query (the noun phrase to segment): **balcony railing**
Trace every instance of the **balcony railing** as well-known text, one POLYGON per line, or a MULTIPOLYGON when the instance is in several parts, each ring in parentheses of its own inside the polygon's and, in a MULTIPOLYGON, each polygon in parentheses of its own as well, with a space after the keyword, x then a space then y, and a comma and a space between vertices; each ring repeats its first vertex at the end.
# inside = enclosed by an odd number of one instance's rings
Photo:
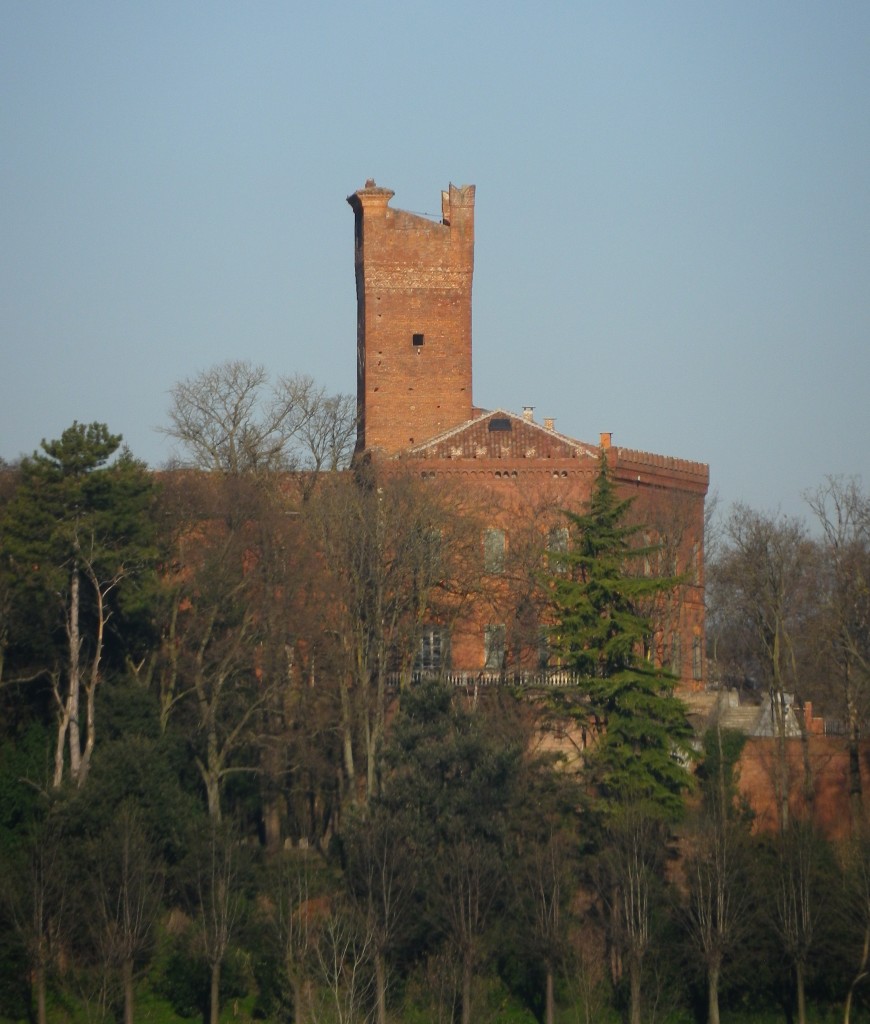
POLYGON ((388 676, 388 685, 396 688, 409 683, 413 685, 428 681, 439 681, 449 686, 465 688, 502 686, 513 688, 567 688, 581 685, 581 676, 566 670, 553 669, 536 671, 495 671, 491 670, 459 671, 413 670, 409 676, 396 672, 388 676))

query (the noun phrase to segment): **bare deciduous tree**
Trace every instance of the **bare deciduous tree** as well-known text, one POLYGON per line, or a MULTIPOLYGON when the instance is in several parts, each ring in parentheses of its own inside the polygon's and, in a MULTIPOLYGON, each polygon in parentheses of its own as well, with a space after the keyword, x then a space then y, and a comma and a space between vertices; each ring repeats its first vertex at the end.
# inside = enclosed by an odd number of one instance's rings
POLYGON ((96 940, 104 968, 120 971, 124 1006, 124 1024, 135 1024, 134 973, 137 961, 151 944, 153 926, 159 910, 163 887, 164 873, 134 809, 124 805, 112 826, 105 830, 94 853, 94 871, 91 882, 96 940))
MULTIPOLYGON (((737 504, 726 521, 720 554, 710 571, 711 603, 710 628, 728 636, 721 640, 721 650, 728 650, 740 676, 753 676, 765 685, 777 749, 773 781, 781 829, 788 826, 790 786, 786 741, 789 731, 789 693, 801 700, 801 656, 798 646, 814 601, 816 550, 802 523, 789 517, 767 515, 737 504)), ((809 759, 805 743, 803 797, 811 801, 813 790, 809 759)), ((795 725, 802 726, 803 718, 799 717, 795 725)))
POLYGON ((417 866, 406 845, 407 829, 401 815, 378 806, 372 806, 363 810, 350 824, 346 831, 346 876, 352 902, 365 922, 367 934, 371 936, 371 953, 374 970, 375 1017, 378 1024, 387 1024, 387 1000, 389 984, 389 955, 407 922, 407 916, 417 882, 417 866))
POLYGON ((438 615, 434 608, 439 597, 449 616, 449 580, 456 562, 462 563, 462 509, 448 500, 451 492, 437 488, 436 481, 421 481, 395 466, 384 469, 367 464, 352 475, 338 476, 323 483, 304 511, 311 535, 329 573, 328 613, 345 665, 339 676, 343 760, 349 798, 356 801, 362 792, 365 800, 378 792, 379 761, 386 719, 388 680, 392 677, 408 681, 418 649, 422 625, 427 614, 438 615), (359 785, 357 742, 363 747, 364 786, 359 785))
POLYGON ((545 977, 544 1024, 555 1024, 555 980, 557 971, 567 960, 567 913, 568 901, 573 889, 572 855, 576 852, 564 832, 552 831, 544 842, 535 843, 526 862, 526 882, 533 912, 531 923, 534 940, 544 964, 545 977))
POLYGON ((366 1024, 373 1016, 370 1007, 371 984, 370 961, 371 936, 365 926, 365 922, 352 907, 345 905, 333 905, 318 930, 314 947, 315 968, 323 987, 322 998, 313 1001, 310 1017, 312 1024, 366 1024))
POLYGON ((703 961, 707 973, 708 1024, 719 1024, 719 991, 723 965, 727 957, 751 926, 751 892, 747 882, 746 859, 746 831, 743 825, 722 815, 714 814, 703 819, 691 836, 691 851, 684 864, 687 892, 686 915, 689 934, 703 961))
POLYGON ((822 615, 820 636, 824 676, 833 678, 839 690, 839 705, 846 722, 849 747, 849 788, 854 822, 863 822, 863 798, 860 765, 860 745, 870 712, 870 496, 864 494, 856 479, 829 478, 825 484, 806 498, 823 532, 820 572, 822 615))
POLYGON ((208 965, 210 978, 209 995, 209 1024, 218 1024, 220 1015, 220 988, 221 970, 231 943, 240 922, 242 907, 242 895, 239 883, 239 854, 236 837, 231 830, 213 824, 203 847, 198 850, 194 878, 197 898, 196 914, 199 922, 199 935, 203 954, 208 965))
POLYGON ((272 382, 265 367, 241 360, 229 360, 178 383, 171 390, 170 425, 162 430, 181 445, 194 467, 233 474, 295 468, 301 464, 310 469, 337 468, 347 463, 355 427, 355 409, 347 395, 330 396, 306 375, 285 376, 272 382))
POLYGON ((792 820, 777 838, 775 876, 771 898, 771 910, 772 922, 795 973, 795 988, 798 1024, 806 1024, 806 974, 823 909, 823 900, 820 888, 820 858, 822 850, 822 841, 809 823, 792 820))
POLYGON ((444 931, 461 967, 461 1024, 470 1024, 473 1019, 473 982, 481 963, 485 946, 484 937, 492 921, 497 904, 505 889, 506 881, 502 861, 493 844, 478 835, 455 842, 436 867, 435 885, 444 931))
POLYGON ((31 828, 17 850, 10 847, 4 859, 0 881, 0 897, 13 927, 24 947, 32 978, 37 1024, 47 1024, 47 981, 50 968, 60 949, 67 894, 66 865, 64 861, 66 842, 59 826, 50 818, 31 828))
POLYGON ((641 1024, 643 1009, 643 969, 653 938, 654 909, 663 870, 663 860, 666 850, 666 827, 661 819, 639 804, 630 804, 621 808, 608 825, 606 843, 600 862, 597 881, 598 891, 607 914, 615 981, 626 967, 629 983, 629 1024, 641 1024))
POLYGON ((274 912, 271 917, 286 978, 289 984, 294 1024, 307 1024, 312 1012, 314 953, 318 932, 329 911, 329 901, 319 891, 311 857, 306 851, 296 858, 284 861, 275 868, 272 895, 274 902, 274 912))

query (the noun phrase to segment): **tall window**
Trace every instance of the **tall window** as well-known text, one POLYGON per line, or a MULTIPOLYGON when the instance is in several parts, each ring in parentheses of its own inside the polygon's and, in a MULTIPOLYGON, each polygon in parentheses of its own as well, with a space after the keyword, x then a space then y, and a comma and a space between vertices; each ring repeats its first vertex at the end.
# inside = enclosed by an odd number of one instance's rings
POLYGON ((416 672, 437 673, 449 667, 449 636, 445 627, 438 625, 425 625, 422 630, 419 647, 414 667, 416 672))
POLYGON ((488 528, 484 533, 483 541, 484 551, 484 572, 497 574, 504 572, 506 540, 504 531, 496 528, 488 528))
POLYGON ((675 676, 680 677, 682 670, 682 662, 681 639, 679 633, 674 632, 671 637, 671 663, 670 665, 671 671, 675 676))
POLYGON ((703 666, 701 640, 700 636, 693 637, 693 680, 701 680, 703 676, 703 666))
POLYGON ((538 638, 537 661, 537 668, 542 671, 548 669, 550 662, 550 634, 548 629, 544 628, 539 631, 538 638))
POLYGON ((500 671, 504 668, 506 648, 506 629, 504 624, 487 625, 484 630, 484 666, 487 671, 500 671))
POLYGON ((561 575, 565 575, 567 571, 567 556, 569 541, 569 531, 567 526, 557 526, 549 530, 547 543, 548 559, 548 565, 551 572, 561 575))

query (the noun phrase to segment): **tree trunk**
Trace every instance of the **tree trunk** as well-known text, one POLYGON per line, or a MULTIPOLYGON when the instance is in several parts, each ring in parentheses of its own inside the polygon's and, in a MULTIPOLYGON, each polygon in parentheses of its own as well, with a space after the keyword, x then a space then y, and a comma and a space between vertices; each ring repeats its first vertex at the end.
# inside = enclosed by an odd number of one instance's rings
POLYGON ((55 763, 53 781, 53 788, 59 789, 63 781, 65 761, 65 755, 70 719, 70 713, 68 701, 64 700, 60 691, 60 680, 57 673, 52 675, 52 687, 58 707, 59 714, 55 752, 55 763))
POLYGON ((356 772, 353 745, 353 723, 350 697, 347 678, 343 675, 340 682, 341 714, 342 722, 342 746, 344 766, 348 787, 350 803, 356 803, 357 795, 356 772))
POLYGON ((266 792, 261 790, 264 843, 266 854, 271 857, 279 853, 282 847, 281 811, 277 797, 271 790, 271 786, 268 779, 265 786, 266 792))
POLYGON ((470 958, 466 956, 463 963, 462 976, 462 995, 461 1018, 462 1024, 471 1024, 472 996, 472 985, 473 975, 472 966, 470 958))
POLYGON ((711 965, 708 972, 708 1024, 719 1024, 720 1019, 719 1010, 719 1003, 718 992, 720 969, 718 965, 711 965))
POLYGON ((96 604, 96 632, 88 678, 85 685, 86 699, 86 736, 79 769, 78 786, 83 786, 87 778, 95 743, 95 705, 96 691, 100 680, 101 660, 104 643, 106 621, 105 596, 93 568, 88 564, 86 568, 87 577, 92 587, 96 604))
POLYGON ((776 686, 771 694, 772 718, 774 725, 776 749, 775 788, 780 810, 780 832, 784 833, 788 827, 789 817, 789 791, 786 725, 784 698, 781 690, 776 686))
POLYGON ((220 772, 221 766, 218 748, 218 742, 213 720, 210 715, 207 724, 207 730, 205 764, 197 757, 197 762, 206 790, 209 818, 214 825, 219 825, 222 820, 220 786, 220 772))
POLYGON ((376 1016, 377 1024, 386 1024, 387 1020, 386 1007, 386 965, 383 952, 377 951, 374 957, 375 979, 376 1016))
POLYGON ((375 796, 375 731, 373 723, 371 711, 366 714, 365 727, 366 780, 366 803, 375 796))
POLYGON ((844 1016, 843 1020, 844 1024, 850 1024, 850 1015, 854 992, 856 987, 867 975, 867 971, 868 959, 870 959, 870 924, 865 929, 862 950, 862 955, 858 971, 849 988, 844 1006, 844 1016))
POLYGON ((34 985, 36 992, 37 1016, 37 1024, 47 1024, 46 991, 45 966, 41 963, 36 966, 34 973, 34 985))
POLYGON ((642 1017, 641 1012, 641 966, 639 960, 635 957, 631 957, 629 965, 630 993, 630 1024, 641 1024, 642 1017))
POLYGON ((69 724, 70 775, 77 784, 79 776, 81 748, 79 714, 79 707, 81 680, 80 658, 81 650, 81 642, 79 616, 80 610, 80 578, 78 569, 75 565, 71 574, 70 589, 70 603, 68 625, 69 659, 68 680, 69 689, 67 701, 69 724))
POLYGON ((545 990, 545 1024, 554 1024, 555 1015, 554 994, 554 975, 552 966, 548 965, 546 969, 545 990))
POLYGON ((127 957, 123 962, 122 967, 122 978, 124 998, 124 1024, 134 1024, 135 1019, 134 1004, 133 961, 131 957, 127 957))
POLYGON ((266 724, 264 744, 261 750, 261 779, 260 786, 265 850, 268 856, 274 856, 280 852, 282 845, 282 812, 280 800, 282 767, 281 746, 281 713, 277 687, 270 687, 268 694, 268 709, 265 718, 266 724))
POLYGON ((219 960, 211 965, 209 1012, 209 1016, 210 1024, 219 1024, 220 1002, 220 981, 221 965, 219 960))
POLYGON ((305 989, 304 982, 291 974, 291 983, 293 999, 293 1020, 294 1024, 306 1024, 306 1016, 304 1002, 304 993, 305 989))
POLYGON ((804 971, 802 962, 795 965, 796 981, 797 1011, 798 1011, 798 1024, 806 1024, 806 1007, 805 998, 804 971))
POLYGON ((860 764, 860 727, 857 709, 854 707, 854 703, 850 701, 848 707, 849 732, 848 739, 849 763, 849 794, 852 817, 852 832, 853 836, 859 829, 863 831, 864 817, 863 797, 860 764))

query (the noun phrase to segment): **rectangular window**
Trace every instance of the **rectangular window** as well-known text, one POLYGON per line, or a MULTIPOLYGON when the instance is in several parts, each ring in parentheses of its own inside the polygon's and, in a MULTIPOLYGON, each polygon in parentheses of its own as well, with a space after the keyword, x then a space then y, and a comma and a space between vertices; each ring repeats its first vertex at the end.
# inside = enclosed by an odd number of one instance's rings
POLYGON ((693 680, 701 680, 703 677, 703 664, 701 643, 701 639, 698 635, 693 638, 693 680))
POLYGON ((670 667, 671 671, 675 676, 680 677, 682 672, 682 662, 681 639, 679 633, 673 633, 671 637, 671 662, 670 667))
POLYGON ((502 671, 505 663, 506 643, 506 629, 504 624, 487 625, 484 630, 484 669, 491 671, 502 671))
POLYGON ((424 342, 424 334, 420 333, 414 333, 412 336, 412 344, 415 346, 423 346, 424 342))
POLYGON ((566 556, 568 551, 569 539, 569 531, 567 526, 558 526, 549 530, 547 543, 548 565, 550 571, 560 575, 566 575, 568 565, 566 556))
POLYGON ((550 635, 548 629, 542 629, 539 634, 538 641, 538 649, 537 668, 542 671, 546 670, 549 666, 550 662, 550 635))
POLYGON ((503 530, 495 528, 490 528, 484 531, 483 543, 484 547, 484 572, 498 574, 504 572, 505 562, 506 536, 503 530))
POLYGON ((488 429, 490 432, 511 431, 512 429, 511 421, 507 418, 495 417, 488 422, 488 429))
POLYGON ((422 630, 419 648, 414 667, 415 671, 430 673, 437 673, 449 667, 449 637, 445 627, 437 625, 425 625, 422 630))

